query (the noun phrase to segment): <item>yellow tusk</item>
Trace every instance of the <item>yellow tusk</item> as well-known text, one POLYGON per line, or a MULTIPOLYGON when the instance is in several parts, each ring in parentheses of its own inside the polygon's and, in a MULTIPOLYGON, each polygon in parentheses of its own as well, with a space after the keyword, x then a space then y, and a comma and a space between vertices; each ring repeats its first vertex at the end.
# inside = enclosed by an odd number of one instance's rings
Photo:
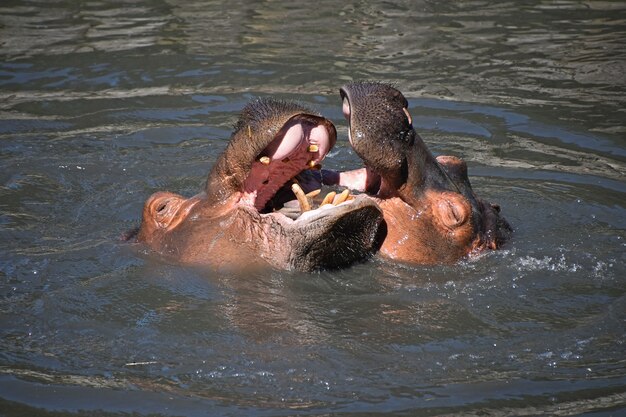
POLYGON ((331 191, 325 197, 320 205, 321 206, 325 205, 326 204, 332 204, 334 198, 337 192, 331 191))
POLYGON ((349 189, 345 189, 343 192, 335 197, 332 204, 334 205, 338 205, 346 201, 348 198, 350 191, 349 189))
POLYGON ((308 152, 313 153, 315 153, 319 151, 319 149, 318 145, 312 144, 308 146, 308 152))
POLYGON ((260 158, 259 161, 260 162, 264 165, 269 165, 271 161, 271 160, 268 156, 264 156, 260 158))
POLYGON ((314 190, 306 194, 306 197, 311 198, 313 198, 320 194, 321 190, 322 189, 316 189, 318 190, 314 190))
POLYGON ((321 170, 322 167, 321 164, 318 163, 312 160, 308 162, 307 165, 310 168, 308 169, 321 170))
POLYGON ((299 185, 294 183, 291 187, 291 188, 295 195, 299 203, 302 212, 305 212, 311 210, 311 208, 307 198, 302 189, 299 185))
POLYGON ((411 126, 412 122, 412 118, 407 108, 403 108, 403 110, 405 114, 407 117, 408 121, 411 126))

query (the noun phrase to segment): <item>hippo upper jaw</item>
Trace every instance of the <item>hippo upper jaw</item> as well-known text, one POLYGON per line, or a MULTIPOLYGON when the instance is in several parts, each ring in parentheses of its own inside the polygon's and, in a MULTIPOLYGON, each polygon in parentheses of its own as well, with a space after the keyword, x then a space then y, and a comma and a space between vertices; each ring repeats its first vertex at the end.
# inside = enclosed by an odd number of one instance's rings
POLYGON ((389 85, 375 82, 360 82, 347 85, 340 89, 343 113, 349 124, 348 134, 351 145, 364 162, 373 178, 380 176, 378 193, 383 197, 399 196, 409 203, 421 198, 421 193, 425 188, 434 187, 454 192, 458 191, 457 185, 449 179, 444 170, 439 167, 434 157, 413 127, 412 118, 408 109, 408 102, 401 92, 389 85))
POLYGON ((311 114, 307 109, 293 103, 270 100, 258 100, 245 107, 227 148, 217 160, 207 179, 206 192, 211 201, 217 203, 228 198, 233 194, 243 192, 246 200, 250 202, 261 212, 265 205, 284 184, 303 170, 318 167, 326 155, 336 142, 336 129, 330 121, 320 116, 311 114))

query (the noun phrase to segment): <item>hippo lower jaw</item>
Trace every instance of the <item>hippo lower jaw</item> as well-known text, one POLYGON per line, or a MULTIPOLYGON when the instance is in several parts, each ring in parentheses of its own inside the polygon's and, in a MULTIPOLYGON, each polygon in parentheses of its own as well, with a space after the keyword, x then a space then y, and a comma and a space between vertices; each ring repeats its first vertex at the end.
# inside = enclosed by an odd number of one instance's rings
POLYGON ((321 222, 328 219, 347 215, 365 207, 376 207, 375 201, 368 196, 363 195, 353 196, 351 195, 349 200, 336 204, 329 203, 321 205, 315 209, 310 209, 306 211, 301 211, 294 216, 287 215, 280 211, 269 213, 258 213, 263 218, 274 218, 276 221, 288 226, 301 228, 321 222))
MULTIPOLYGON (((316 209, 304 212, 297 219, 293 220, 279 213, 264 214, 260 215, 272 217, 281 223, 291 245, 289 253, 284 261, 286 269, 306 271, 325 269, 335 269, 349 265, 367 258, 379 249, 384 236, 383 217, 381 210, 374 201, 366 196, 358 196, 353 199, 344 202, 337 205, 325 204, 316 209)), ((272 256, 279 252, 280 248, 276 251, 271 249, 272 256)))

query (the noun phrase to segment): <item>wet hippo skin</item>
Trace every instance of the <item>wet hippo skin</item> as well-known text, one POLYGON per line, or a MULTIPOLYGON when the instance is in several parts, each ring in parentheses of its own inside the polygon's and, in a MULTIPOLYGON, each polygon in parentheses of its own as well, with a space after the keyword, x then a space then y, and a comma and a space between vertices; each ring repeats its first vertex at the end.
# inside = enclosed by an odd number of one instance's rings
POLYGON ((382 255, 395 260, 420 264, 432 264, 453 263, 468 255, 479 253, 487 249, 497 249, 510 237, 512 229, 500 213, 500 208, 477 197, 473 191, 468 176, 465 162, 453 156, 434 157, 413 127, 407 101, 400 91, 386 84, 370 82, 348 84, 340 89, 344 115, 349 123, 349 140, 356 153, 364 160, 365 168, 339 173, 325 171, 324 182, 337 184, 370 194, 383 210, 387 233, 381 248, 382 255))
POLYGON ((308 271, 326 268, 340 268, 365 259, 378 249, 380 244, 379 227, 383 220, 381 212, 374 201, 364 196, 323 204, 317 209, 307 208, 315 191, 294 184, 293 178, 312 168, 317 168, 336 140, 336 130, 331 122, 303 107, 292 103, 265 99, 252 102, 244 108, 227 147, 210 171, 204 192, 190 198, 167 192, 157 192, 146 201, 137 240, 168 259, 187 264, 239 269, 267 265, 280 269, 308 271), (294 209, 294 191, 299 197, 294 209))

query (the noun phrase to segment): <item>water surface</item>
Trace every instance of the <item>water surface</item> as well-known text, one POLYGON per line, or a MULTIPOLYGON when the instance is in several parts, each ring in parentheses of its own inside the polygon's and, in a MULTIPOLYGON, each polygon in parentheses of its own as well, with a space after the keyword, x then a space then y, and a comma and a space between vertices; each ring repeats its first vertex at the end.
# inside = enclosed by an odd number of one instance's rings
POLYGON ((203 2, 197 1, 69 2, 16 0, 0 4, 0 410, 5 415, 184 415, 275 416, 298 415, 620 415, 626 411, 625 326, 626 136, 626 3, 594 1, 463 2, 399 1, 298 3, 259 1, 203 2), (459 155, 468 162, 474 191, 499 205, 515 229, 514 238, 504 249, 454 266, 416 267, 375 259, 342 271, 308 274, 274 271, 242 274, 177 267, 118 241, 120 233, 138 224, 142 204, 153 191, 169 190, 190 196, 202 188, 207 172, 226 145, 238 111, 252 98, 270 96, 301 101, 336 122, 341 140, 325 162, 327 168, 352 169, 361 164, 348 145, 337 89, 347 81, 362 79, 392 81, 408 96, 415 126, 434 153, 459 155))

